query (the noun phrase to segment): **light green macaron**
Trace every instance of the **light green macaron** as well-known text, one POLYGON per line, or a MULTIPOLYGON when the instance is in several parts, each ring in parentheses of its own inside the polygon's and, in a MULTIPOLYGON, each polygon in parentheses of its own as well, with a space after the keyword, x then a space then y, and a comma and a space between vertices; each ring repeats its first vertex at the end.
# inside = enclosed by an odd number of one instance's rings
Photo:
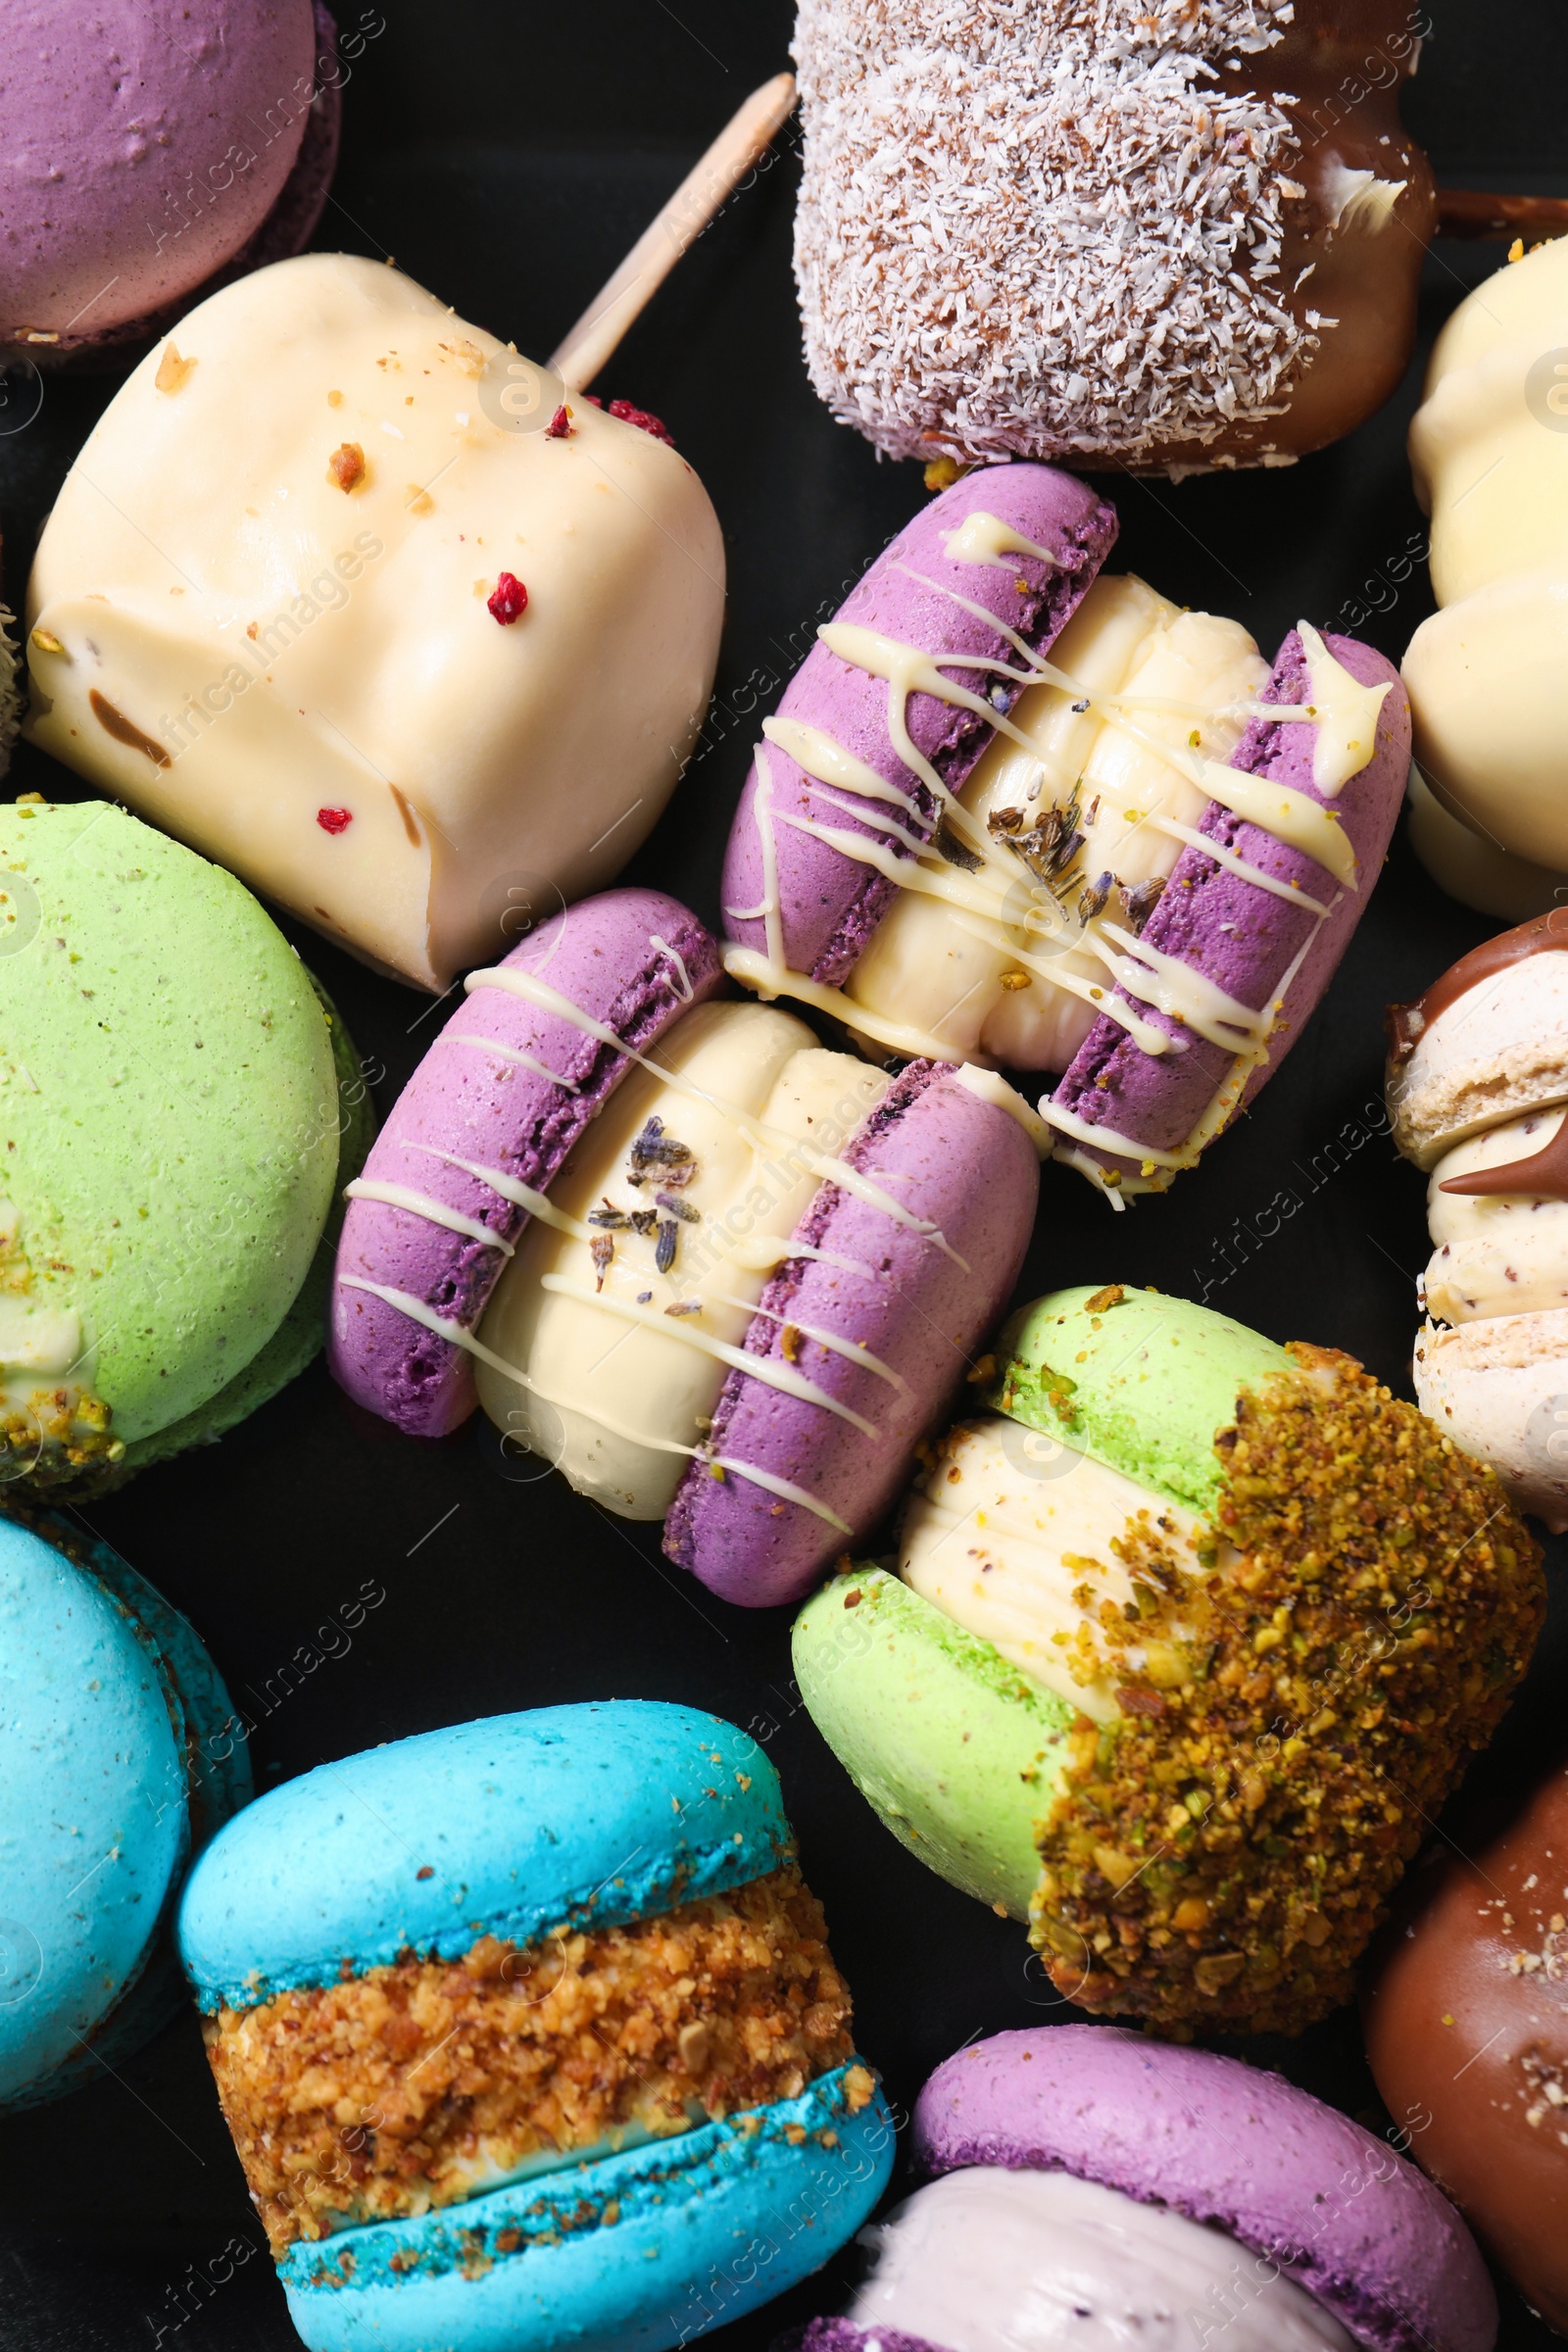
POLYGON ((368 1139, 368 1108, 353 1047, 305 966, 258 903, 231 876, 107 803, 53 807, 30 798, 0 810, 0 1465, 39 1489, 90 1488, 229 1428, 300 1370, 322 1340, 323 1247, 343 1177, 357 1166, 368 1139))
POLYGON ((872 1566, 842 1573, 805 1606, 794 1632, 795 1672, 808 1710, 886 1827, 943 1877, 1030 1927, 1057 1989, 1080 2005, 1182 2030, 1296 2029, 1348 1995, 1350 1969, 1438 1803, 1496 1722, 1529 1658, 1544 1604, 1539 1549, 1491 1476, 1348 1358, 1311 1347, 1285 1348, 1209 1308, 1115 1286, 1060 1292, 1024 1310, 1002 1336, 990 1412, 958 1425, 929 1455, 904 1521, 900 1576, 872 1566))

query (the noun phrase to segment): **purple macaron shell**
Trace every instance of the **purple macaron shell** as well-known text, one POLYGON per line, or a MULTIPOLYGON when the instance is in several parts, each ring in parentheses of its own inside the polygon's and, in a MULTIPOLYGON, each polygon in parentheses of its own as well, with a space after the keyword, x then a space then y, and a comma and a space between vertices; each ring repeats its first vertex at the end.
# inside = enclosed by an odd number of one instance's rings
MULTIPOLYGON (((995 466, 957 483, 931 502, 874 563, 836 615, 934 654, 1022 662, 1004 633, 911 574, 944 584, 996 616, 1036 649, 1047 650, 1078 607, 1116 539, 1115 511, 1075 477, 1044 465, 1020 463, 995 466), (943 540, 976 511, 992 514, 1059 557, 1053 566, 1028 554, 1007 557, 1004 568, 953 561, 943 540)), ((784 959, 790 968, 830 986, 841 985, 898 891, 888 878, 812 836, 776 824, 784 959)), ((778 715, 817 727, 922 807, 928 835, 937 815, 928 790, 901 760, 889 736, 887 683, 846 662, 817 640, 783 695, 778 715)), ((728 937, 740 946, 766 952, 764 921, 732 911, 761 906, 766 890, 755 807, 760 772, 754 761, 731 830, 721 892, 728 937)), ((983 717, 920 692, 907 698, 911 741, 954 792, 959 789, 995 733, 983 717)), ((847 811, 842 790, 831 799, 779 746, 764 746, 774 807, 797 809, 821 824, 887 838, 847 811)), ((984 697, 1004 688, 1005 710, 1022 688, 984 670, 945 670, 953 682, 984 697)))
POLYGON ((1351 2121, 1276 2075, 1198 2049, 1157 2044, 1120 2030, 1086 2025, 1003 2033, 960 2052, 935 2071, 916 2102, 912 2135, 915 2162, 928 2175, 975 2165, 1062 2170, 1226 2230, 1244 2245, 1278 2264, 1373 2352, 1491 2352, 1499 2324, 1495 2295, 1478 2249, 1454 2208, 1416 2168, 1351 2121))
POLYGON ((50 338, 26 347, 42 358, 146 338, 234 275, 303 249, 319 218, 338 150, 342 78, 336 25, 321 0, 203 0, 175 9, 159 0, 107 0, 89 24, 68 19, 45 0, 22 0, 9 61, 0 56, 0 177, 16 201, 0 202, 0 262, 5 290, 0 343, 30 329, 50 338))
MULTIPOLYGON (((1187 847, 1141 936, 1148 945, 1186 962, 1253 1011, 1267 1008, 1304 943, 1311 943, 1286 997, 1266 1061, 1254 1070, 1242 1099, 1247 1102, 1282 1061, 1329 983, 1377 880, 1406 786, 1411 743, 1409 705, 1397 672, 1380 654, 1353 640, 1334 635, 1325 640, 1334 657, 1363 685, 1391 684, 1380 713, 1374 757, 1330 800, 1312 782, 1315 726, 1253 719, 1230 765, 1282 784, 1336 810, 1358 859, 1357 890, 1343 890, 1313 858, 1212 802, 1197 828, 1218 845, 1334 909, 1313 933, 1314 917, 1187 847)), ((1187 1052, 1151 1056, 1115 1022, 1102 1015, 1049 1100, 1050 1103, 1162 1152, 1182 1150, 1234 1067, 1234 1057, 1153 1007, 1139 1004, 1144 1020, 1188 1042, 1187 1052)), ((1299 705, 1309 692, 1300 638, 1293 631, 1283 645, 1266 692, 1268 701, 1299 705)), ((1137 1173, 1139 1161, 1090 1147, 1087 1153, 1104 1167, 1137 1173)))
POLYGON ((861 1272, 805 1257, 786 1261, 764 1291, 745 1343, 748 1352, 786 1361, 879 1428, 876 1441, 844 1420, 738 1370, 728 1375, 712 1419, 711 1449, 798 1485, 836 1513, 852 1534, 732 1473, 719 1480, 700 1461, 686 1474, 665 1522, 664 1551, 726 1599, 755 1607, 796 1601, 811 1589, 833 1558, 876 1524, 906 1480, 914 1445, 943 1414, 1017 1280, 1032 1231, 1038 1194, 1038 1161, 1033 1146, 1008 1112, 969 1092, 944 1064, 910 1063, 844 1149, 844 1157, 920 1218, 933 1220, 961 1264, 938 1245, 836 1185, 822 1186, 795 1238, 856 1262, 861 1272), (788 1360, 783 1355, 785 1321, 861 1345, 902 1377, 902 1389, 807 1337, 788 1360))
MULTIPOLYGON (((544 1191, 579 1136, 634 1064, 570 1021, 497 988, 486 988, 462 1000, 388 1116, 363 1171, 364 1178, 409 1187, 484 1225, 512 1245, 529 1222, 527 1211, 433 1153, 447 1153, 500 1171, 535 1191, 544 1191), (529 1055, 564 1084, 462 1040, 475 1036, 529 1055)), ((502 1250, 452 1232, 408 1209, 359 1198, 350 1201, 337 1255, 329 1345, 330 1370, 349 1396, 411 1435, 435 1438, 459 1426, 476 1404, 471 1356, 390 1304, 345 1283, 347 1275, 410 1294, 450 1321, 475 1328, 506 1261, 502 1250)), ((710 997, 722 978, 714 938, 682 905, 658 891, 627 889, 601 894, 556 914, 503 960, 529 973, 643 1052, 695 1002, 710 997)))

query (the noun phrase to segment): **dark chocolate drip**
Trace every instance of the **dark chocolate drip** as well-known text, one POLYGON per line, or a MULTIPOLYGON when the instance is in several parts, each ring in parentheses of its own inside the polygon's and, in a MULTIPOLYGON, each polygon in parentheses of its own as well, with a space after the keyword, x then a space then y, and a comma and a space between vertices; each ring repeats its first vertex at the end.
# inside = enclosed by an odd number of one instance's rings
POLYGON ((1531 1156, 1444 1180, 1439 1189, 1445 1193, 1487 1197, 1524 1194, 1539 1199, 1568 1202, 1568 1114, 1564 1116, 1546 1145, 1531 1156))
POLYGON ((1558 906, 1487 942, 1453 963, 1413 1003, 1386 1006, 1385 1021, 1391 1058, 1396 1067, 1408 1060, 1425 1030, 1457 1001, 1486 980, 1540 953, 1568 952, 1568 907, 1558 906))

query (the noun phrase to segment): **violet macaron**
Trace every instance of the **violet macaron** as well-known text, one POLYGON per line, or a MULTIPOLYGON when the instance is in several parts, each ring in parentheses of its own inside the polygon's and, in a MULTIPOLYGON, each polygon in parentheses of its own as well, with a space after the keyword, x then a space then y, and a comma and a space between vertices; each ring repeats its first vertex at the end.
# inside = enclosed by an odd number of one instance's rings
POLYGON ((734 822, 723 879, 728 972, 765 1000, 790 998, 840 1018, 868 1052, 1064 1074, 1040 1106, 1064 1157, 1115 1197, 1168 1185, 1277 1065, 1326 986, 1365 903, 1396 817, 1410 758, 1408 706, 1394 667, 1367 647, 1300 625, 1270 667, 1239 623, 1180 609, 1140 580, 1102 570, 1116 532, 1115 512, 1077 480, 1042 465, 990 467, 944 492, 895 540, 822 630, 764 730, 734 822))
MULTIPOLYGON (((168 326, 189 301, 244 271, 303 251, 321 214, 336 161, 345 65, 334 21, 321 0, 192 0, 175 11, 150 0, 101 0, 89 26, 49 0, 10 0, 0 76, 0 345, 39 358, 145 338, 168 326)), ((363 20, 342 50, 357 56, 368 36, 363 20)))
POLYGON ((481 1403, 510 1456, 531 1452, 619 1516, 665 1522, 664 1550, 722 1595, 754 1606, 797 1600, 890 1506, 921 1440, 963 1383, 1019 1272, 1037 1205, 1039 1123, 994 1073, 917 1060, 894 1077, 825 1048, 793 1012, 714 998, 722 977, 717 944, 691 912, 660 892, 622 889, 581 903, 548 920, 492 970, 476 973, 398 1102, 351 1194, 334 1287, 331 1365, 349 1396, 415 1437, 445 1435, 481 1403))
POLYGON ((1118 2030, 1067 2025, 1000 2034, 963 2050, 935 2071, 915 2105, 912 2157, 927 2181, 876 2230, 876 2266, 845 2319, 815 2321, 787 2340, 796 2352, 989 2352, 1011 2345, 1112 2347, 1135 2341, 1156 2352, 1221 2339, 1231 2352, 1490 2352, 1498 2332, 1496 2300, 1481 2255, 1454 2207, 1395 2148, 1278 2076, 1196 2049, 1156 2044, 1118 2030))

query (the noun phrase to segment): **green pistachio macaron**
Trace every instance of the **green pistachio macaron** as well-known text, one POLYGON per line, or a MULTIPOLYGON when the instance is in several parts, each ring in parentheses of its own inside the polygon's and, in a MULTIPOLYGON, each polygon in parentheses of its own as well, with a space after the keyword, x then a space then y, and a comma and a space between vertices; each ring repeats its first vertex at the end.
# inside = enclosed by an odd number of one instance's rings
POLYGON ((90 1489, 229 1428, 296 1374, 320 1343, 332 1215, 342 1182, 363 1156, 369 1115, 353 1047, 304 965, 257 902, 231 876, 107 803, 52 807, 31 797, 0 809, 0 1475, 50 1491, 90 1489))
POLYGON ((1491 1475, 1344 1355, 1301 1345, 1284 1348, 1208 1308, 1115 1286, 1058 1293, 1026 1309, 1003 1335, 990 1404, 930 1450, 903 1519, 898 1576, 873 1567, 840 1575, 806 1606, 795 1629, 795 1672, 810 1714, 887 1826, 940 1874, 999 1909, 1026 1918, 1057 1989, 1083 2006, 1177 2030, 1298 2029, 1348 1996, 1351 1970, 1437 1806, 1496 1724, 1527 1664, 1544 1608, 1540 1549, 1491 1475))

